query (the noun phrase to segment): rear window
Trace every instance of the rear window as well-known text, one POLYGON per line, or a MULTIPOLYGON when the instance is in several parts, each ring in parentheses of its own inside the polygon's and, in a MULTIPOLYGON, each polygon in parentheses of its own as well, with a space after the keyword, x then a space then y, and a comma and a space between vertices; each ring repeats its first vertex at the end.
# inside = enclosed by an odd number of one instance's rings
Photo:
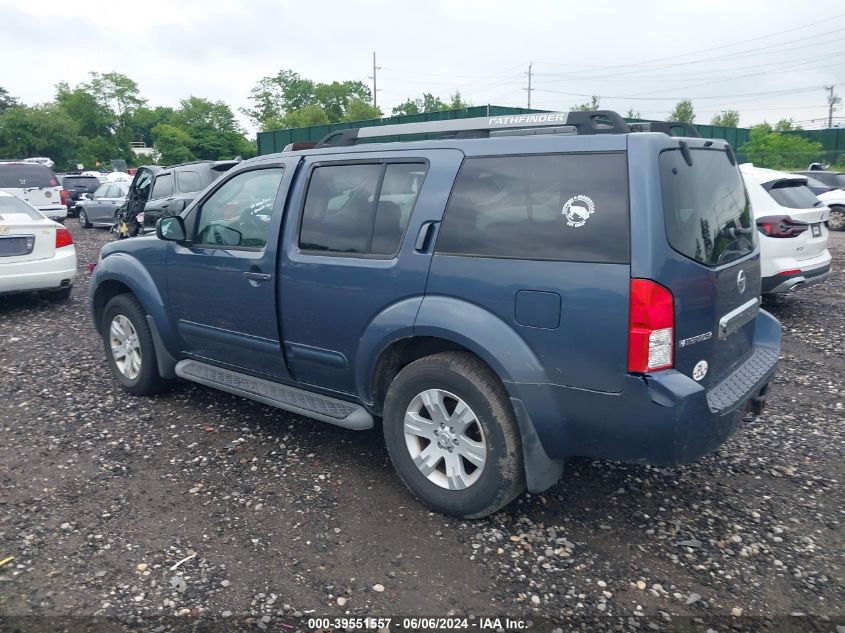
POLYGON ((687 164, 680 149, 664 150, 659 157, 665 223, 668 241, 674 250, 695 261, 710 266, 717 266, 742 257, 753 251, 755 244, 750 205, 739 170, 729 161, 726 151, 690 148, 691 166, 687 164))
POLYGON ((765 186, 769 194, 780 206, 793 209, 806 209, 815 207, 821 205, 821 203, 814 193, 801 181, 791 180, 782 180, 765 186))
POLYGON ((31 219, 35 220, 44 219, 43 215, 21 199, 13 196, 0 196, 0 219, 4 213, 6 214, 22 214, 26 215, 31 219))
POLYGON ((436 249, 438 253, 499 258, 617 263, 627 262, 629 258, 627 161, 624 153, 585 153, 576 154, 504 156, 466 159, 459 173, 446 210, 436 249))
POLYGON ((820 180, 831 187, 845 187, 845 174, 831 172, 817 171, 812 174, 813 178, 820 180))
POLYGON ((54 187, 58 186, 58 182, 52 170, 42 165, 32 164, 0 164, 0 188, 15 188, 54 187))
POLYGON ((67 176, 63 178, 63 187, 66 189, 72 188, 84 191, 90 193, 94 192, 101 184, 98 178, 89 176, 67 176))

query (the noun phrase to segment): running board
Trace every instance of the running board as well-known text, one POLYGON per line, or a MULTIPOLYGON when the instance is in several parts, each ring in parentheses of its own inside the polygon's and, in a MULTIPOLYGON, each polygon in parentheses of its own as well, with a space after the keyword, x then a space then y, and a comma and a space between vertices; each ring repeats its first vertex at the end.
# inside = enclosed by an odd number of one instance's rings
POLYGON ((187 359, 179 362, 175 368, 175 373, 182 378, 308 417, 349 429, 358 430, 373 428, 373 417, 360 405, 274 382, 193 360, 187 359))

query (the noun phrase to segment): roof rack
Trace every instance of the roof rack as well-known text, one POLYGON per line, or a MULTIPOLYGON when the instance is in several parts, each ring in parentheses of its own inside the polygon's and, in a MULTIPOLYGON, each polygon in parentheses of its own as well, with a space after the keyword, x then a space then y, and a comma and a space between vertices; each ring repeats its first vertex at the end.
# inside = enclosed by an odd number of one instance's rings
POLYGON ((514 115, 507 115, 397 124, 341 130, 330 133, 318 142, 315 147, 341 147, 354 145, 360 140, 391 136, 426 134, 441 134, 440 138, 486 138, 496 136, 547 134, 622 134, 630 131, 624 120, 618 113, 608 110, 598 110, 583 112, 551 112, 514 115))
POLYGON ((671 136, 678 136, 700 138, 701 136, 697 129, 691 123, 680 121, 650 121, 652 122, 632 123, 627 124, 631 132, 661 132, 671 136), (679 128, 683 133, 676 133, 679 128))

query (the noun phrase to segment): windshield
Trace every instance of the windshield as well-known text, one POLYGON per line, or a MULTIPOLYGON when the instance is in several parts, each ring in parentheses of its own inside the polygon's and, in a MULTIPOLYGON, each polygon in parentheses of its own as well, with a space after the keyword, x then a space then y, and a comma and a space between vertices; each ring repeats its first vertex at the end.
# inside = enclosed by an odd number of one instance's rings
POLYGON ((662 152, 659 160, 665 221, 668 240, 673 249, 687 257, 708 266, 718 266, 742 257, 752 252, 755 247, 750 205, 741 176, 736 166, 732 164, 725 151, 700 148, 690 149, 691 166, 687 163, 680 148, 662 152))

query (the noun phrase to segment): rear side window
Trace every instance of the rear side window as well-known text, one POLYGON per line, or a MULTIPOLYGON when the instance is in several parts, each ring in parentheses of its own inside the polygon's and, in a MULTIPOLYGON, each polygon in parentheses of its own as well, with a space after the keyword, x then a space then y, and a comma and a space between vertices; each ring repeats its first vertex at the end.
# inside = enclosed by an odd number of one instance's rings
POLYGON ((536 155, 471 158, 464 161, 447 206, 436 248, 437 253, 500 258, 617 263, 627 262, 629 258, 629 239, 627 161, 624 153, 586 153, 582 154, 536 155))
POLYGON ((187 193, 198 192, 205 188, 204 182, 198 171, 186 171, 177 172, 178 187, 180 192, 187 193))
POLYGON ((28 204, 22 200, 14 196, 0 196, 0 219, 5 214, 23 214, 34 220, 44 219, 43 215, 28 204))
POLYGON ((0 165, 0 188, 22 188, 45 187, 54 187, 59 186, 58 181, 52 171, 48 168, 44 166, 35 164, 14 164, 10 165, 0 165))
POLYGON ((168 173, 169 174, 162 174, 157 176, 154 183, 151 199, 156 199, 168 196, 173 193, 173 175, 168 173))
POLYGON ((753 251, 755 245, 750 206, 740 173, 723 150, 689 149, 692 165, 687 164, 680 149, 662 151, 659 159, 665 224, 668 241, 674 250, 687 257, 707 266, 718 266, 742 257, 753 251))
POLYGON ((803 182, 794 180, 782 180, 765 186, 769 194, 780 206, 795 209, 806 209, 815 207, 822 204, 815 195, 803 182))
POLYGON ((427 171, 426 163, 388 163, 384 164, 355 164, 319 166, 314 169, 309 182, 303 214, 299 245, 302 250, 355 254, 390 256, 398 251, 427 171))

